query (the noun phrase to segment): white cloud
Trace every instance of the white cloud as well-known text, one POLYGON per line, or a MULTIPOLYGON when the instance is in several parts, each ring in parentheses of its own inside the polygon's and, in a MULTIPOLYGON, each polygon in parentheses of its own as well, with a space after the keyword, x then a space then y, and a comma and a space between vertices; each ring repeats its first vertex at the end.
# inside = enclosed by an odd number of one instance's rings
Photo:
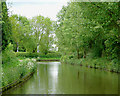
POLYGON ((29 0, 30 1, 28 2, 27 2, 28 0, 8 0, 7 2, 13 2, 12 8, 10 8, 10 12, 11 10, 13 14, 17 14, 19 15, 26 16, 28 18, 32 18, 34 16, 40 15, 51 18, 52 20, 56 20, 56 16, 58 12, 59 12, 63 5, 67 5, 67 1, 69 0, 63 0, 65 1, 61 0, 57 1, 58 0, 44 0, 44 3, 43 0, 39 0, 38 2, 38 0, 34 0, 34 3, 33 0, 29 0), (15 2, 16 1, 18 2, 15 2), (25 2, 22 2, 23 1, 25 2))

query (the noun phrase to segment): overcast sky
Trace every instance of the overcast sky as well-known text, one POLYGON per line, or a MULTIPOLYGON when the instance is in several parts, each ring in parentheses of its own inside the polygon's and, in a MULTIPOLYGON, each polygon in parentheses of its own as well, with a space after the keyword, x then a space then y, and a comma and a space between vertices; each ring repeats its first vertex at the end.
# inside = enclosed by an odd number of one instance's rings
POLYGON ((8 2, 12 2, 12 7, 9 8, 10 12, 12 12, 12 14, 16 14, 20 15, 25 16, 28 18, 32 18, 33 16, 42 15, 42 16, 51 18, 51 20, 56 20, 56 16, 58 12, 59 12, 63 5, 66 6, 68 1, 70 0, 7 0, 7 4, 8 6, 8 2))

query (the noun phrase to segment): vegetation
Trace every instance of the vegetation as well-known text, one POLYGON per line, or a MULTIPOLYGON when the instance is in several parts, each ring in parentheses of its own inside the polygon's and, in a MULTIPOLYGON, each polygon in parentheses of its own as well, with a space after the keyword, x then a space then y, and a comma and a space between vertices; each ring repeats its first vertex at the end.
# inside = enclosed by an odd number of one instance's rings
POLYGON ((27 59, 23 60, 24 61, 17 63, 19 62, 14 62, 14 63, 8 66, 2 66, 3 69, 2 74, 2 86, 0 86, 1 87, 7 86, 9 84, 13 83, 13 82, 21 80, 21 78, 22 78, 30 73, 35 71, 36 67, 36 63, 32 60, 27 59))
POLYGON ((99 63, 100 66, 109 66, 109 69, 114 70, 114 69, 117 70, 117 73, 119 68, 118 68, 120 53, 120 33, 118 30, 118 29, 120 26, 119 14, 118 9, 118 2, 71 2, 66 6, 64 6, 58 14, 58 16, 57 14, 58 19, 55 25, 56 35, 58 40, 56 41, 59 48, 59 50, 62 54, 62 61, 70 60, 74 62, 76 62, 76 59, 78 59, 78 62, 83 60, 87 61, 83 63, 90 65, 89 60, 94 67, 94 65, 99 63), (102 63, 105 61, 107 63, 102 63), (100 61, 103 60, 103 62, 100 61))
POLYGON ((25 58, 37 58, 37 60, 54 60, 52 59, 59 60, 61 56, 61 62, 72 64, 79 64, 85 66, 108 70, 111 71, 120 72, 120 60, 119 62, 120 56, 120 31, 118 31, 120 25, 120 21, 118 8, 120 7, 117 2, 69 2, 67 6, 63 6, 63 7, 57 15, 58 19, 56 22, 44 17, 40 15, 32 18, 33 19, 28 19, 25 17, 14 14, 9 17, 8 14, 8 10, 5 2, 0 2, 1 7, 2 5, 2 10, 0 13, 0 24, 3 24, 0 28, 2 35, 2 47, 0 47, 2 50, 2 84, 0 87, 6 86, 16 80, 20 79, 29 73, 34 71, 36 67, 36 64, 34 60, 25 58), (54 52, 50 51, 55 42, 58 48, 58 52, 54 52), (56 37, 54 38, 55 33, 56 37), (19 60, 22 59, 22 61, 19 60))
POLYGON ((34 70, 35 72, 36 64, 34 60, 32 60, 26 59, 21 62, 20 63, 19 58, 17 58, 14 51, 13 50, 13 46, 14 43, 13 42, 16 42, 14 41, 15 39, 18 40, 16 38, 12 37, 13 35, 13 33, 11 33, 16 31, 13 31, 13 28, 14 22, 13 25, 11 24, 10 19, 8 16, 8 10, 6 4, 6 2, 0 2, 0 3, 2 6, 2 13, 0 15, 2 15, 2 30, 1 28, 2 36, 2 73, 1 71, 2 75, 2 81, 0 80, 0 88, 5 86, 9 84, 15 82, 13 81, 19 80, 29 73, 33 72, 34 70), (12 43, 13 43, 12 45, 11 43, 12 43), (2 82, 2 85, 1 83, 2 82))
MULTIPOLYGON (((2 33, 2 50, 6 49, 5 48, 5 46, 6 48, 9 43, 11 39, 10 36, 11 38, 11 26, 10 21, 8 15, 8 11, 7 13, 8 10, 5 2, 0 2, 0 4, 2 8, 2 13, 0 13, 0 23, 2 26, 1 28, 0 26, 0 30, 2 33)), ((0 8, 0 10, 1 10, 1 9, 0 8)))
POLYGON ((25 17, 16 15, 12 15, 10 18, 11 23, 12 27, 12 36, 13 42, 12 42, 14 46, 14 51, 16 52, 20 51, 25 52, 36 53, 37 51, 43 54, 47 54, 50 48, 51 48, 51 44, 53 44, 52 41, 53 35, 52 37, 53 31, 52 26, 52 22, 49 18, 45 18, 42 16, 33 17, 31 20, 29 20, 25 17))
POLYGON ((36 61, 59 61, 60 59, 60 57, 55 57, 57 58, 53 57, 55 58, 37 58, 36 61))
POLYGON ((15 51, 14 53, 12 44, 9 44, 3 53, 2 56, 3 59, 1 60, 3 61, 2 68, 2 86, 1 84, 0 88, 12 83, 17 80, 19 80, 25 76, 26 75, 32 72, 34 72, 37 66, 35 61, 31 59, 23 59, 23 61, 19 61, 19 57, 18 59, 15 55, 15 51))
POLYGON ((46 18, 42 16, 35 16, 37 17, 33 17, 31 21, 30 19, 31 28, 32 26, 32 31, 34 35, 35 38, 35 42, 33 43, 37 44, 35 52, 37 52, 37 47, 40 47, 38 48, 40 52, 40 53, 45 54, 47 54, 50 48, 53 43, 52 39, 53 41, 53 35, 52 37, 53 32, 52 29, 53 31, 52 26, 52 20, 51 22, 50 18, 46 18))
POLYGON ((59 53, 55 52, 51 52, 50 49, 52 48, 53 40, 53 33, 54 35, 53 26, 53 21, 50 20, 50 18, 46 18, 42 16, 38 16, 31 18, 33 19, 28 19, 24 16, 19 16, 15 14, 14 14, 9 17, 8 14, 8 10, 6 4, 6 2, 1 2, 2 10, 1 15, 0 13, 1 19, 2 20, 0 23, 2 24, 2 28, 1 29, 3 38, 2 39, 2 86, 0 83, 0 88, 9 84, 13 82, 22 78, 29 73, 33 72, 35 70, 36 66, 36 65, 35 61, 28 59, 31 58, 38 58, 36 57, 45 58, 60 58, 61 55, 59 53), (40 53, 37 53, 38 52, 40 53))
POLYGON ((38 58, 36 57, 45 58, 60 58, 61 56, 61 54, 57 52, 49 53, 45 55, 45 54, 38 53, 34 53, 22 52, 17 52, 15 53, 17 57, 21 57, 30 58, 38 58))
POLYGON ((91 68, 100 69, 112 72, 118 72, 116 73, 120 72, 119 70, 119 66, 117 62, 117 64, 113 64, 115 63, 107 60, 108 59, 102 58, 93 58, 95 59, 89 58, 82 58, 80 59, 62 59, 61 62, 68 64, 75 65, 79 65, 85 67, 91 68))

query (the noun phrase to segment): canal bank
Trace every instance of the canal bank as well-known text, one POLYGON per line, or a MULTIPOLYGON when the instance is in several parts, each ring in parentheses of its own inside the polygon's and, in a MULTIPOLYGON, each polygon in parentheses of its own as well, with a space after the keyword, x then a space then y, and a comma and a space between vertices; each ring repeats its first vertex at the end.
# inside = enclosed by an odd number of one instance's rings
POLYGON ((32 59, 29 59, 27 58, 23 60, 19 60, 19 62, 15 63, 14 66, 9 66, 11 65, 7 66, 2 66, 2 71, 3 69, 2 74, 2 85, 0 87, 0 94, 1 94, 5 91, 13 87, 18 85, 19 84, 24 82, 30 78, 36 70, 37 67, 36 60, 32 59))
POLYGON ((91 68, 103 70, 103 71, 107 71, 117 73, 119 74, 120 72, 120 67, 119 62, 113 62, 110 60, 108 60, 104 58, 98 58, 94 59, 86 58, 83 58, 79 59, 62 59, 61 62, 66 64, 77 65, 86 67, 91 68))
POLYGON ((0 90, 0 95, 2 95, 2 93, 10 89, 11 88, 15 87, 19 84, 23 83, 29 79, 30 77, 31 79, 31 77, 34 73, 35 72, 30 72, 30 73, 20 79, 17 80, 9 84, 8 85, 1 88, 0 87, 1 92, 0 90))

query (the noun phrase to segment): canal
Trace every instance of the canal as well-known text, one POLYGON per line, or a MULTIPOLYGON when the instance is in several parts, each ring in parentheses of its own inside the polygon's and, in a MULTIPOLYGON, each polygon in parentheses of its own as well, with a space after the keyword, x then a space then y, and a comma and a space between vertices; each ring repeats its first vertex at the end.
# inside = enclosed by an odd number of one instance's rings
POLYGON ((62 64, 59 62, 38 62, 38 65, 37 70, 33 76, 28 80, 24 83, 19 85, 16 87, 12 88, 4 93, 5 94, 117 94, 118 92, 118 74, 96 69, 83 67, 82 66, 74 65, 62 64))

